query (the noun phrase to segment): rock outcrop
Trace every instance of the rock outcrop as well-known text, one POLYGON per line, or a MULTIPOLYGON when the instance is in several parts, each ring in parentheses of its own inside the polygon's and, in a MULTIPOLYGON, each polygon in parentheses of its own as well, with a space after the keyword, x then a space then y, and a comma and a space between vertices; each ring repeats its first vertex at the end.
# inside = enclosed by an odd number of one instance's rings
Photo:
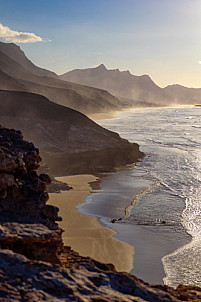
POLYGON ((45 204, 48 199, 48 195, 45 190, 46 189, 46 185, 51 183, 51 180, 48 175, 42 174, 38 176, 35 171, 39 168, 39 164, 41 160, 38 149, 31 143, 27 142, 22 139, 22 135, 20 131, 11 130, 1 127, 0 130, 0 209, 1 213, 0 220, 2 222, 10 222, 37 223, 44 223, 54 228, 58 210, 56 207, 50 206, 45 204))
POLYGON ((45 174, 37 175, 36 170, 39 166, 40 158, 38 150, 34 145, 23 140, 21 132, 0 127, 0 245, 0 302, 29 301, 95 301, 134 301, 142 302, 147 301, 159 302, 178 301, 199 301, 201 297, 201 289, 193 287, 181 287, 177 290, 163 286, 152 286, 127 273, 118 273, 112 264, 104 264, 87 257, 83 257, 69 248, 63 246, 61 235, 62 231, 55 222, 60 219, 58 215, 58 208, 46 204, 48 197, 45 186, 50 183, 50 178, 45 174))

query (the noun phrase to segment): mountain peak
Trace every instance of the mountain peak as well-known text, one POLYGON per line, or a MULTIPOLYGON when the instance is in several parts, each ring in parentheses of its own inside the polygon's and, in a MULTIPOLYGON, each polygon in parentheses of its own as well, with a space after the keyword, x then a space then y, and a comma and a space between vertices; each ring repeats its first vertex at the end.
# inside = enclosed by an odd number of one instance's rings
POLYGON ((101 70, 107 70, 107 69, 104 64, 100 64, 99 66, 95 67, 96 69, 101 70))

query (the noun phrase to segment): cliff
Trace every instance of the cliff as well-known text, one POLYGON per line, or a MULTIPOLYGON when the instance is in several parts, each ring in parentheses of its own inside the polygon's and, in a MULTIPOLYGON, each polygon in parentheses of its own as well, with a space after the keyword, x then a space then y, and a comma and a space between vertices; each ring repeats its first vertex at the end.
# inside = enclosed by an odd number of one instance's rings
POLYGON ((0 234, 0 298, 1 302, 28 301, 127 301, 162 301, 198 301, 201 297, 201 289, 194 287, 181 287, 176 290, 163 286, 152 286, 129 274, 116 272, 113 264, 104 264, 87 257, 83 257, 69 248, 63 246, 61 235, 62 231, 55 222, 61 219, 58 215, 58 208, 46 204, 48 197, 45 186, 51 182, 50 178, 45 174, 37 175, 36 171, 41 160, 38 149, 31 143, 24 141, 21 132, 0 127, 0 234))
POLYGON ((0 90, 0 124, 7 127, 21 130, 27 140, 33 141, 40 149, 44 162, 47 164, 51 174, 61 175, 100 172, 111 171, 116 167, 132 163, 136 161, 144 155, 139 149, 139 145, 134 143, 130 143, 126 140, 121 138, 118 134, 103 128, 78 111, 56 104, 50 101, 43 96, 25 92, 11 91, 0 90))

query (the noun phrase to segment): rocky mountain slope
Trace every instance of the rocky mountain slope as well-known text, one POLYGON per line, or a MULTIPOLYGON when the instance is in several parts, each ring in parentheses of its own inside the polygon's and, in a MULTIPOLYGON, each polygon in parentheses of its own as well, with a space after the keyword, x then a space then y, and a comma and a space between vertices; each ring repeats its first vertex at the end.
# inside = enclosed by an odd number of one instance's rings
POLYGON ((35 66, 26 56, 19 46, 12 43, 6 43, 0 42, 0 89, 4 89, 30 92, 43 95, 54 102, 82 112, 86 114, 102 113, 137 106, 162 106, 182 104, 199 104, 201 101, 201 88, 188 88, 178 85, 171 85, 164 88, 161 88, 154 83, 148 75, 138 76, 132 75, 129 71, 109 70, 102 64, 98 67, 81 70, 77 69, 66 73, 59 77, 53 72, 35 66))
POLYGON ((2 90, 6 90, 21 91, 28 91, 28 90, 21 82, 16 79, 10 76, 1 70, 0 71, 0 86, 2 90))
POLYGON ((25 92, 9 91, 0 90, 0 124, 11 128, 20 129, 23 133, 26 139, 32 140, 41 150, 45 163, 47 163, 52 174, 62 175, 82 173, 88 173, 110 171, 116 167, 134 162, 143 156, 143 153, 139 151, 139 146, 136 144, 132 144, 125 140, 119 137, 119 135, 103 128, 91 120, 81 113, 69 108, 61 106, 50 101, 43 96, 25 92))
POLYGON ((2 81, 0 81, 0 89, 14 90, 21 91, 25 91, 43 95, 54 102, 71 108, 82 112, 86 114, 112 111, 122 109, 120 108, 125 107, 124 103, 117 98, 113 96, 107 91, 60 80, 57 76, 50 72, 39 68, 32 64, 26 57, 19 47, 11 43, 0 43, 0 69, 2 81))
POLYGON ((169 86, 165 88, 161 88, 154 83, 148 75, 138 76, 133 75, 128 71, 124 71, 122 72, 117 69, 113 70, 109 70, 102 64, 96 68, 80 69, 73 70, 64 74, 59 77, 62 79, 68 81, 85 85, 91 85, 91 86, 107 90, 114 95, 122 99, 126 103, 131 106, 148 106, 152 105, 159 106, 163 106, 179 104, 193 104, 200 103, 201 99, 201 89, 189 88, 184 87, 179 85, 175 85, 169 86))
POLYGON ((201 288, 180 286, 177 290, 164 286, 152 286, 127 273, 117 272, 112 264, 104 264, 87 257, 83 257, 68 247, 64 247, 61 237, 62 231, 55 222, 60 219, 58 215, 58 208, 46 204, 48 197, 45 186, 50 183, 50 179, 46 174, 37 175, 36 171, 39 166, 40 158, 38 149, 32 144, 23 140, 21 132, 0 127, 0 207, 1 211, 0 224, 0 296, 1 302, 27 301, 31 302, 40 301, 75 301, 84 302, 107 301, 124 302, 135 301, 144 302, 148 301, 157 302, 199 301, 201 297, 201 288))

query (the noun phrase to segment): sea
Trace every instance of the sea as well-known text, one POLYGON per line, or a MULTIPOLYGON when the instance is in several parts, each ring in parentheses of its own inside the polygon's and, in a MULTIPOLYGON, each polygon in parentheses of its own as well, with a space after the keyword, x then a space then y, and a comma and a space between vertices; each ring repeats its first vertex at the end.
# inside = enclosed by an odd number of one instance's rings
POLYGON ((191 106, 184 107, 152 108, 135 109, 119 112, 114 118, 96 121, 102 126, 118 133, 122 137, 128 140, 139 144, 141 149, 146 155, 143 159, 136 163, 120 169, 116 172, 104 174, 98 188, 94 188, 83 204, 78 208, 82 212, 98 216, 103 224, 118 231, 116 237, 133 245, 135 249, 133 274, 151 283, 162 283, 175 287, 180 284, 201 286, 201 107, 191 106))

